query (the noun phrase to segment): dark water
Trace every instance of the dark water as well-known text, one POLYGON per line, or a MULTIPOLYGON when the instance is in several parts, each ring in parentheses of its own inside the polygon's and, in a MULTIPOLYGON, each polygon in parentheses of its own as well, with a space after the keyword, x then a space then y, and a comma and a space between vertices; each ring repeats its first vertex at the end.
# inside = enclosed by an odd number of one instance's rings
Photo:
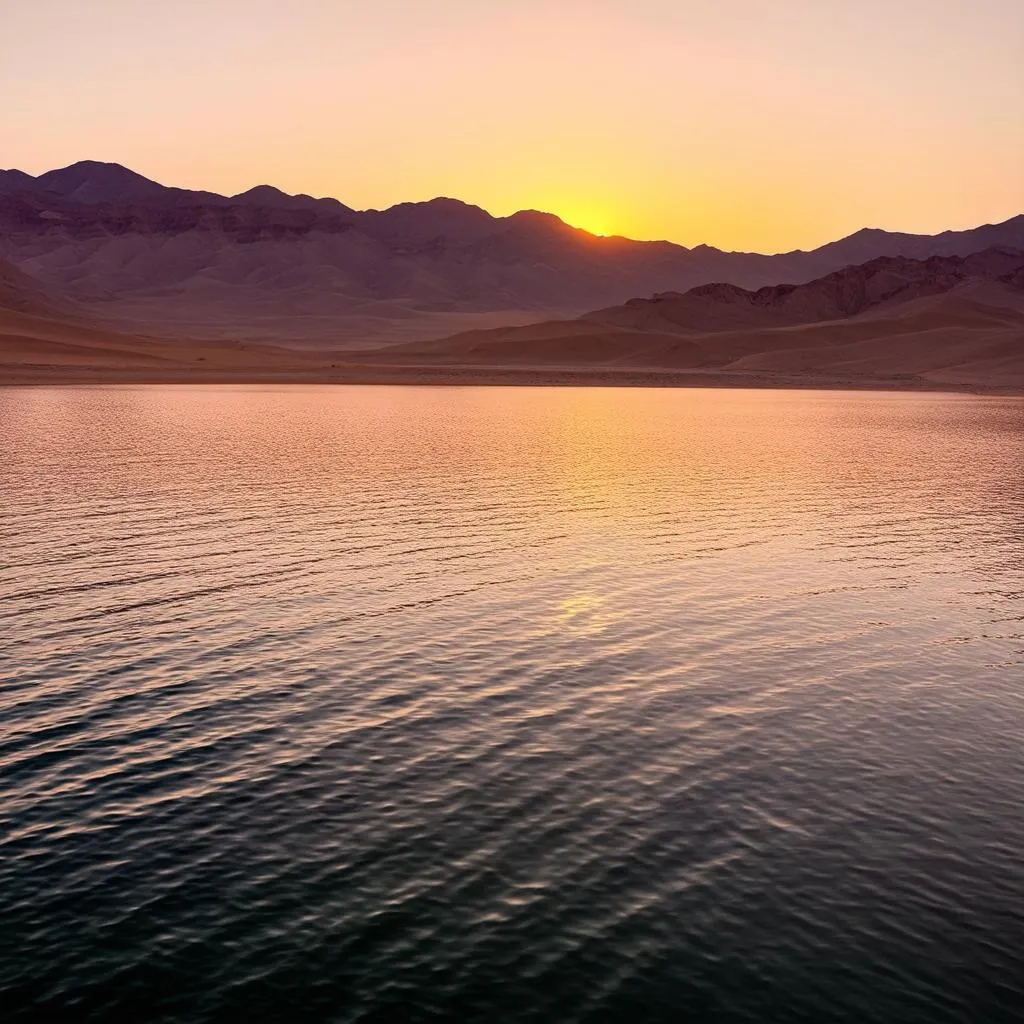
POLYGON ((1024 401, 949 396, 706 391, 209 387, 0 391, 0 1019, 181 1021, 926 1022, 1022 1020, 1024 986, 1024 401))

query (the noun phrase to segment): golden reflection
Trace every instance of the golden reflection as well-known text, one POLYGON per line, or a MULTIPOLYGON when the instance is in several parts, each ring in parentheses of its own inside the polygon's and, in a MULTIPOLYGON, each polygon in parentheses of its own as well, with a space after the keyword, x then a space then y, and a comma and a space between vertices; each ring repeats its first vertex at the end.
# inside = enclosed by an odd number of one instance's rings
POLYGON ((603 610, 607 604, 607 598, 590 593, 582 593, 564 599, 558 603, 554 619, 559 632, 568 633, 579 637, 594 636, 606 630, 610 625, 622 617, 603 610))

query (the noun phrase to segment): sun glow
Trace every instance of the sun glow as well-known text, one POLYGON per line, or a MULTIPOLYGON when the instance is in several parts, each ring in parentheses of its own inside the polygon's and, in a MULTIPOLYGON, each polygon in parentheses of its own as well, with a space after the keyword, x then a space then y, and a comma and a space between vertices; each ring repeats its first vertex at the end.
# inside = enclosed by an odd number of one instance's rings
POLYGON ((594 235, 604 237, 621 233, 614 227, 614 218, 609 211, 598 208, 576 207, 578 208, 559 208, 554 211, 565 223, 594 235))
POLYGON ((647 0, 550 0, 347 3, 302 0, 281 19, 278 4, 248 0, 151 4, 53 1, 2 5, 4 37, 20 43, 0 60, 0 76, 31 85, 27 101, 0 110, 5 165, 37 174, 89 157, 114 160, 166 184, 233 195, 265 182, 292 193, 334 197, 360 211, 449 195, 504 217, 523 210, 548 211, 591 233, 765 252, 813 248, 868 226, 927 233, 1008 219, 1020 212, 1024 140, 1020 58, 1024 5, 1018 0, 962 4, 947 0, 779 1, 647 0), (74 28, 54 34, 52 22, 58 8, 74 16, 74 28), (323 130, 344 111, 344 134, 323 130), (342 46, 354 59, 336 59, 342 46))
POLYGON ((547 205, 537 203, 536 208, 551 211, 567 224, 597 236, 609 236, 623 233, 619 218, 609 204, 598 201, 590 201, 576 197, 568 198, 552 197, 547 200, 547 205))

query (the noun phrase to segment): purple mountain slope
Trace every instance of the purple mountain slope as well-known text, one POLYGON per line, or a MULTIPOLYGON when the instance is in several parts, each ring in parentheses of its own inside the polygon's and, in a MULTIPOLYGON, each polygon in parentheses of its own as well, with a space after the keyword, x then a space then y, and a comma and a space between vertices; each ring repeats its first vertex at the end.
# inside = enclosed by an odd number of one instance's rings
POLYGON ((232 197, 164 186, 117 164, 85 161, 34 177, 15 170, 0 171, 0 257, 25 270, 51 292, 92 308, 104 320, 174 336, 231 337, 315 344, 363 344, 441 336, 463 327, 486 327, 575 314, 657 292, 679 292, 713 281, 751 289, 784 281, 801 284, 847 265, 885 256, 965 255, 995 245, 1024 247, 1024 216, 967 231, 920 236, 865 230, 812 251, 765 255, 594 236, 534 210, 499 218, 452 198, 401 204, 382 211, 355 211, 337 200, 290 195, 264 184, 232 197))

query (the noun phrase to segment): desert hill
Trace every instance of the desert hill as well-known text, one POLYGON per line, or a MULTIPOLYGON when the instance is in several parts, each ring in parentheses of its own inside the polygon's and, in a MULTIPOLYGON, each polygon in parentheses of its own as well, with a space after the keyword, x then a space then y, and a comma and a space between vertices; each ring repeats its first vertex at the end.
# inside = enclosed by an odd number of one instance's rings
POLYGON ((0 311, 12 311, 65 319, 75 319, 82 313, 71 303, 51 294, 29 275, 8 261, 0 259, 0 311))
POLYGON ((61 303, 21 270, 0 263, 0 379, 20 381, 333 381, 465 383, 720 384, 751 386, 818 386, 953 387, 1008 391, 1024 391, 1024 252, 998 248, 963 258, 935 257, 925 261, 883 258, 801 285, 772 286, 754 291, 719 285, 632 301, 575 318, 461 333, 438 341, 399 344, 358 351, 282 348, 249 342, 170 339, 116 329, 90 319, 84 307, 61 303))
POLYGON ((595 236, 570 227, 552 215, 529 210, 501 218, 452 198, 402 204, 383 211, 355 211, 336 199, 292 196, 263 184, 233 197, 168 187, 115 164, 86 161, 34 177, 19 171, 0 171, 0 256, 29 274, 46 290, 88 309, 95 321, 118 331, 339 349, 440 337, 471 328, 483 329, 579 315, 586 310, 623 303, 634 295, 685 291, 715 281, 750 290, 782 280, 803 284, 856 262, 888 255, 967 255, 995 244, 1024 246, 1024 217, 968 231, 922 237, 867 230, 810 252, 762 255, 595 236))
POLYGON ((169 340, 117 331, 93 321, 85 308, 49 294, 39 283, 10 263, 0 260, 0 382, 152 380, 193 380, 199 371, 207 379, 242 380, 265 379, 282 380, 301 373, 307 379, 322 372, 327 364, 291 350, 234 343, 211 344, 182 338, 169 340))
POLYGON ((804 375, 841 379, 916 379, 933 382, 1018 387, 1024 385, 1024 251, 998 247, 965 257, 934 257, 924 261, 885 257, 854 266, 802 285, 776 285, 753 291, 719 284, 639 299, 574 318, 514 328, 467 332, 434 342, 393 346, 387 358, 413 365, 572 367, 804 375))
POLYGON ((588 321, 638 329, 696 330, 713 331, 736 327, 775 326, 817 322, 853 316, 878 307, 892 306, 920 297, 943 293, 970 279, 1000 281, 1014 287, 1024 287, 1024 265, 1022 251, 1005 247, 995 247, 963 257, 935 256, 922 260, 885 256, 849 267, 801 285, 787 284, 768 286, 752 291, 722 283, 699 286, 685 293, 660 293, 649 299, 633 299, 622 305, 589 313, 582 318, 588 321))

